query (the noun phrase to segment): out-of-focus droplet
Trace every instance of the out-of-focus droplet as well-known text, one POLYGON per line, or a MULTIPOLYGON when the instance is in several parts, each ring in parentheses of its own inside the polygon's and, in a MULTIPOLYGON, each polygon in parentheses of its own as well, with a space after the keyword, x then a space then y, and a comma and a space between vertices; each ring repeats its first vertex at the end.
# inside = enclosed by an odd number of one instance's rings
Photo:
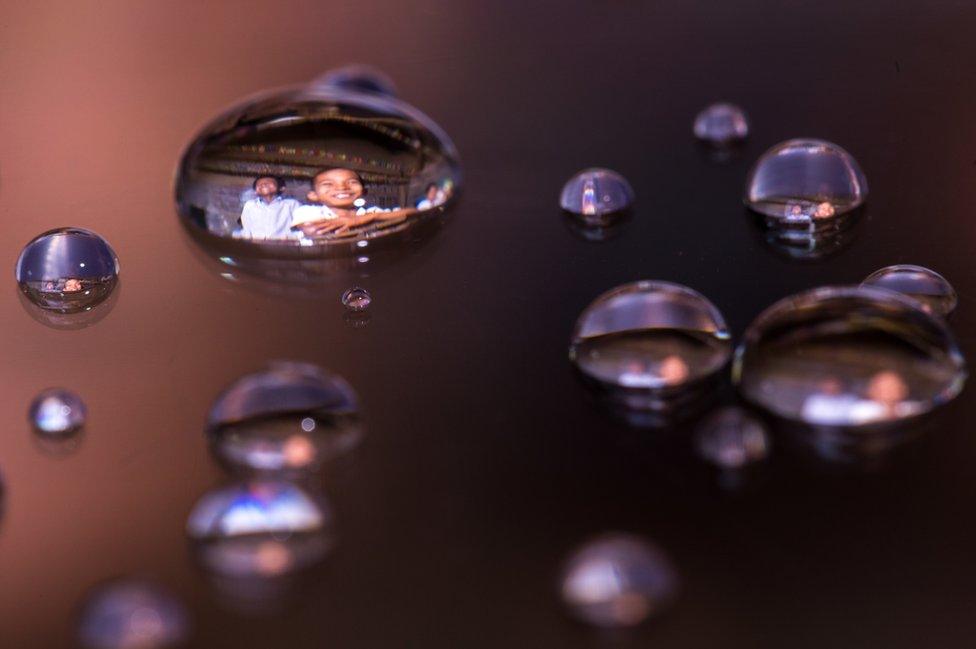
POLYGON ((865 287, 829 287, 810 290, 777 302, 758 316, 747 330, 737 351, 732 377, 746 399, 780 417, 803 424, 847 428, 900 422, 928 412, 953 399, 962 390, 967 374, 965 361, 955 340, 942 319, 923 310, 918 302, 888 290, 865 287))
POLYGON ((721 313, 705 297, 689 288, 668 282, 641 281, 618 287, 600 296, 583 311, 576 323, 570 349, 570 358, 585 377, 605 390, 619 391, 633 407, 655 409, 668 403, 672 398, 701 386, 725 366, 731 355, 730 334, 721 313))
POLYGON ((190 629, 189 616, 180 601, 161 587, 141 580, 123 579, 99 586, 87 595, 83 605, 78 632, 79 643, 87 649, 160 649, 181 646, 188 638, 190 629))
POLYGON ((351 311, 357 312, 366 310, 370 306, 371 300, 371 295, 366 289, 359 287, 353 287, 345 291, 341 297, 341 301, 344 306, 351 311))
POLYGON ((564 569, 561 584, 562 598, 571 614, 584 622, 601 627, 631 627, 657 615, 670 604, 676 596, 679 580, 676 570, 664 552, 652 544, 632 535, 610 534, 598 538, 584 545, 569 558, 564 569))
POLYGON ((766 151, 753 166, 747 178, 744 202, 751 209, 765 216, 768 226, 811 231, 833 226, 835 219, 861 206, 868 196, 867 181, 856 160, 846 151, 837 145, 826 141, 814 139, 794 139, 779 144, 766 151))
POLYGON ((715 147, 725 147, 742 141, 747 137, 749 130, 748 122, 744 111, 736 105, 728 103, 715 103, 705 108, 697 115, 693 125, 693 130, 696 137, 703 142, 715 147))
POLYGON ((927 311, 944 317, 947 316, 956 308, 958 300, 956 292, 948 281, 941 275, 925 267, 904 264, 885 267, 871 274, 863 281, 862 285, 882 288, 902 293, 919 301, 927 311))
POLYGON ((33 399, 29 409, 29 419, 34 428, 38 433, 46 435, 68 435, 76 432, 84 426, 87 416, 87 409, 84 403, 78 395, 70 391, 59 388, 45 389, 33 399))
POLYGON ((697 433, 697 448, 702 458, 721 469, 736 470, 766 459, 770 446, 769 436, 763 423, 743 409, 736 407, 726 407, 709 416, 699 425, 697 433))
POLYGON ((79 228, 58 228, 37 236, 24 247, 17 261, 15 269, 15 277, 22 292, 34 305, 46 310, 68 314, 82 313, 91 310, 108 298, 118 282, 119 272, 118 260, 113 250, 103 238, 93 232, 79 228))
POLYGON ((325 461, 347 452, 361 440, 362 432, 356 395, 350 386, 340 377, 311 364, 291 362, 272 363, 266 370, 242 376, 219 395, 211 409, 208 421, 208 431, 213 451, 220 461, 233 470, 258 473, 303 473, 316 469, 325 461))
POLYGON ((392 78, 374 66, 363 64, 349 64, 328 71, 313 81, 313 84, 349 91, 383 95, 391 97, 397 97, 396 86, 392 78))
POLYGON ((631 207, 634 201, 634 191, 624 177, 612 170, 600 168, 589 168, 579 172, 569 179, 563 187, 560 196, 560 205, 563 210, 588 220, 592 219, 597 220, 623 212, 631 207))

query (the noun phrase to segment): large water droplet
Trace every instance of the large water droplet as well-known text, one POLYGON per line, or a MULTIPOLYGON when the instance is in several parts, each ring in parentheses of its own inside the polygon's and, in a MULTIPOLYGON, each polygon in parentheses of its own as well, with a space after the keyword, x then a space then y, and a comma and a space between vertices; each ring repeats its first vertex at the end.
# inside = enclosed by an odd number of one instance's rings
POLYGON ((362 437, 356 394, 342 378, 309 363, 279 362, 271 365, 268 369, 241 377, 219 395, 211 409, 208 421, 208 431, 214 452, 221 461, 232 469, 248 472, 306 472, 354 447, 362 437))
POLYGON ((95 589, 87 596, 82 610, 78 631, 79 643, 88 649, 158 649, 179 646, 186 641, 190 627, 188 614, 182 604, 169 592, 154 584, 135 579, 123 579, 106 584, 95 589))
POLYGON ((570 612, 579 619, 590 624, 603 627, 627 627, 634 626, 659 613, 674 600, 678 586, 678 576, 670 560, 659 548, 637 537, 623 534, 609 534, 585 544, 570 557, 564 569, 561 584, 561 595, 570 612))
POLYGON ((739 142, 747 137, 749 129, 747 118, 743 110, 734 104, 726 103, 715 103, 705 108, 697 115, 693 125, 693 130, 696 137, 707 144, 717 147, 725 147, 739 142))
POLYGON ((697 433, 697 448, 703 459, 722 469, 737 470, 765 459, 768 454, 770 445, 769 438, 763 423, 743 409, 736 407, 724 408, 709 416, 699 425, 697 433))
POLYGON ((324 557, 333 544, 330 537, 331 514, 323 500, 315 499, 296 485, 279 481, 256 481, 216 489, 203 496, 194 507, 187 522, 187 533, 197 544, 197 559, 207 570, 224 576, 241 578, 248 577, 272 578, 292 573, 310 566, 324 557))
POLYGON ((32 303, 43 309, 64 313, 79 313, 91 310, 109 296, 118 282, 119 266, 115 253, 105 240, 93 232, 79 228, 61 228, 38 235, 25 246, 18 259, 15 269, 15 277, 22 292, 32 303))
POLYGON ((754 165, 748 176, 744 201, 748 207, 765 216, 770 226, 812 231, 827 227, 837 218, 861 206, 867 198, 868 192, 867 182, 858 164, 850 154, 836 144, 817 139, 794 139, 779 144, 766 151, 754 165))
POLYGON ((721 313, 705 297, 689 288, 668 282, 641 281, 618 287, 600 296, 583 311, 576 323, 570 349, 570 358, 584 376, 606 390, 615 391, 633 407, 654 409, 665 406, 680 394, 701 386, 725 365, 731 354, 730 335, 721 313))
POLYGON ((927 311, 943 316, 949 315, 957 306, 957 294, 949 282, 941 275, 925 267, 905 264, 889 266, 874 272, 863 281, 862 285, 883 288, 901 293, 918 300, 927 311))
POLYGON ((187 148, 179 167, 176 188, 177 206, 191 233, 210 243, 241 254, 276 255, 362 256, 361 244, 368 240, 416 230, 420 223, 435 220, 455 193, 461 177, 456 152, 448 137, 425 115, 394 97, 346 90, 339 86, 314 82, 302 87, 271 92, 231 109, 206 126, 187 148))
POLYGON ((890 291, 868 287, 829 287, 807 291, 775 303, 756 318, 746 332, 736 354, 733 377, 744 397, 782 418, 809 425, 852 427, 893 423, 926 413, 957 396, 966 378, 965 360, 944 321, 925 312, 917 302, 890 291))
POLYGON ((625 178, 612 170, 600 168, 589 168, 579 172, 569 179, 563 187, 560 196, 560 205, 563 210, 587 219, 601 219, 624 211, 630 208, 634 201, 634 192, 625 178))
POLYGON ((313 81, 313 84, 350 91, 383 95, 396 98, 397 90, 394 81, 386 74, 377 68, 366 64, 348 64, 328 71, 313 81))
POLYGON ((53 388, 42 391, 34 398, 29 409, 29 419, 36 431, 41 434, 50 435, 65 435, 77 432, 84 426, 87 416, 87 409, 84 403, 78 395, 68 390, 57 388, 53 388))
POLYGON ((366 310, 370 305, 371 301, 371 297, 369 293, 366 289, 359 287, 353 287, 345 291, 341 297, 341 301, 344 306, 351 311, 358 312, 366 310))

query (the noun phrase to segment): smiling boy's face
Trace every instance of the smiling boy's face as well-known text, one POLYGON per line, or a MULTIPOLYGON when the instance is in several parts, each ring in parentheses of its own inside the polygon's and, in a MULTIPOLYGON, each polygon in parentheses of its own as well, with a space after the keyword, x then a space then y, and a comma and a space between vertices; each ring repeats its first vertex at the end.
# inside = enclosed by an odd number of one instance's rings
POLYGON ((316 175, 313 182, 313 189, 308 195, 309 200, 321 203, 330 207, 341 208, 354 208, 354 202, 363 195, 364 189, 356 173, 347 169, 333 169, 316 175))

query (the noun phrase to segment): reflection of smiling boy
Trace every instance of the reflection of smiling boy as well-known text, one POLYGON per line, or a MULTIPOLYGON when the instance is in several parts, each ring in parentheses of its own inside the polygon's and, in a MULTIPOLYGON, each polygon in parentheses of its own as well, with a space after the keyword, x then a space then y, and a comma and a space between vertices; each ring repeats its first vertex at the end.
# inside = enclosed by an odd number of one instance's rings
POLYGON ((392 220, 404 218, 416 212, 414 208, 386 210, 377 207, 365 208, 361 207, 366 190, 361 178, 355 171, 342 168, 335 168, 321 171, 313 177, 311 183, 312 189, 308 194, 308 199, 319 205, 305 205, 297 208, 294 213, 292 227, 300 229, 306 236, 319 236, 327 234, 345 234, 350 228, 361 226, 377 220, 392 220))

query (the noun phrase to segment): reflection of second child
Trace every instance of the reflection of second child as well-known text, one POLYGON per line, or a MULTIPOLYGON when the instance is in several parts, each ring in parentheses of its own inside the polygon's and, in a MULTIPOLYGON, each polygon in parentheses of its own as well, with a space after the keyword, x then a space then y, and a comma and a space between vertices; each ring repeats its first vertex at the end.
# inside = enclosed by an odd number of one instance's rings
POLYGON ((272 239, 289 238, 293 211, 299 206, 298 201, 282 196, 283 181, 273 176, 257 177, 252 186, 257 196, 245 203, 241 214, 242 236, 257 239, 272 239))
POLYGON ((311 237, 329 234, 344 234, 354 227, 358 227, 378 220, 382 221, 403 219, 416 212, 415 208, 400 208, 388 210, 377 207, 364 208, 362 198, 367 192, 360 175, 351 169, 334 168, 321 171, 314 176, 311 181, 312 189, 308 194, 308 199, 318 205, 304 205, 295 209, 292 227, 299 229, 307 236, 311 237))

